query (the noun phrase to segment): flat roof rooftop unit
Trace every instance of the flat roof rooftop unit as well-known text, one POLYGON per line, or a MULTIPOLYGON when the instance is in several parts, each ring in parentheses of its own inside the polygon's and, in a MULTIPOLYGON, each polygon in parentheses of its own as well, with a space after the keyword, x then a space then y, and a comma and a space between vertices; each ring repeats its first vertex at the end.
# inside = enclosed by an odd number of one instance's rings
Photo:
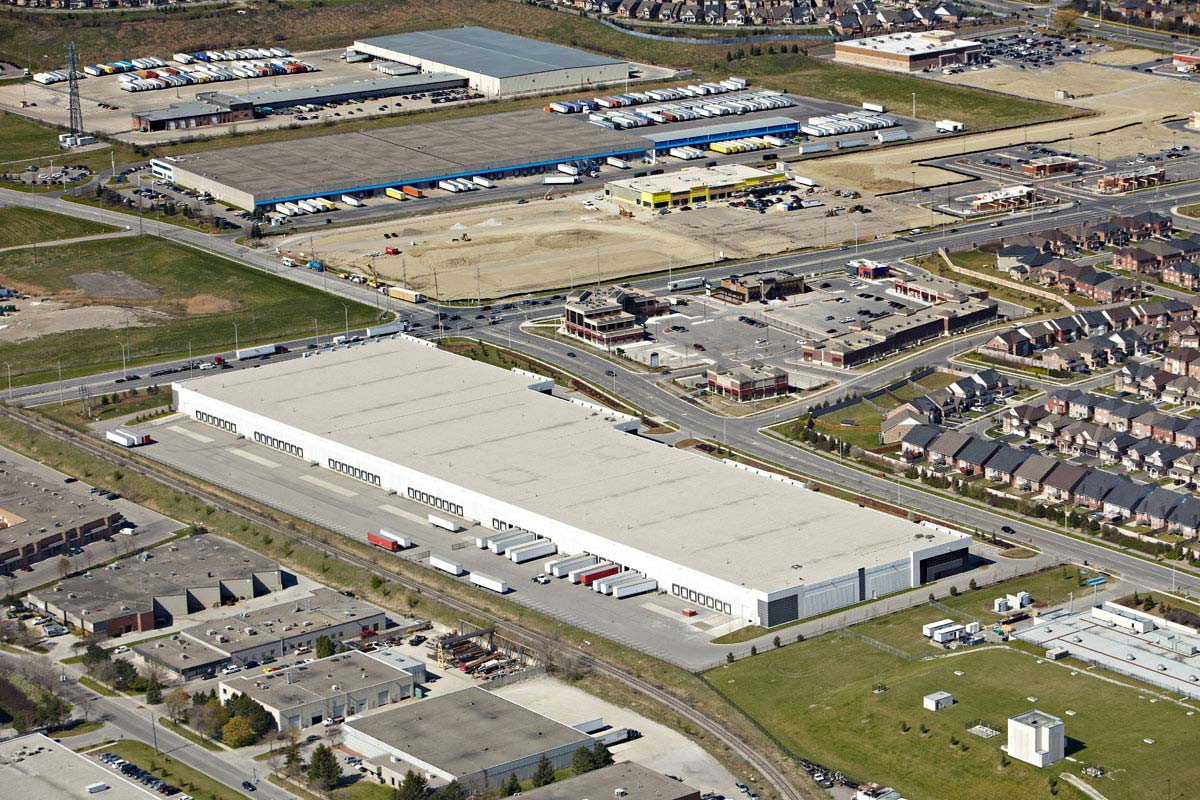
POLYGON ((407 337, 241 371, 230 371, 173 385, 177 408, 186 415, 206 414, 232 423, 246 437, 258 431, 301 447, 314 462, 353 465, 382 490, 414 498, 435 497, 466 518, 527 529, 554 541, 564 552, 588 552, 644 573, 685 597, 703 594, 717 610, 756 621, 793 619, 911 587, 935 577, 964 554, 970 537, 931 528, 751 472, 628 433, 631 418, 609 415, 529 389, 545 385, 524 373, 496 369, 407 337))
POLYGON ((98 762, 78 753, 40 733, 33 733, 0 742, 0 784, 4 787, 3 796, 9 798, 27 798, 31 800, 58 798, 86 798, 95 793, 106 800, 146 800, 163 797, 131 781, 118 772, 106 768, 98 762))
POLYGON ((622 798, 626 800, 686 800, 700 796, 698 790, 635 762, 622 762, 579 775, 522 793, 522 797, 531 800, 579 800, 583 798, 622 798))

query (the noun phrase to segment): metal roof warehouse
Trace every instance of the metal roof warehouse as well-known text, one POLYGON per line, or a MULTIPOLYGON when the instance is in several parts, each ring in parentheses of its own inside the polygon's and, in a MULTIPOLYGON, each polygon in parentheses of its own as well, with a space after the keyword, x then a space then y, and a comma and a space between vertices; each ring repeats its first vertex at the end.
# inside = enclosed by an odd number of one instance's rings
POLYGON ((647 148, 647 141, 639 136, 576 122, 559 115, 529 110, 313 137, 290 141, 211 150, 152 162, 153 172, 169 180, 212 194, 214 198, 246 209, 312 197, 374 191, 407 184, 432 185, 441 180, 478 175, 500 176, 522 171, 543 171, 565 161, 641 155, 647 148))
POLYGON ((508 95, 592 86, 628 79, 629 63, 576 49, 478 27, 463 27, 452 29, 408 33, 358 40, 351 48, 378 58, 417 66, 424 71, 448 71, 467 77, 472 87, 491 94, 508 95))
POLYGON ((547 395, 553 384, 529 374, 498 369, 404 338, 173 384, 176 408, 191 418, 223 420, 248 439, 258 432, 301 448, 304 460, 354 476, 380 489, 449 508, 484 527, 503 530, 515 526, 552 540, 563 553, 591 553, 657 580, 660 589, 752 623, 771 625, 820 613, 914 586, 966 566, 967 536, 923 526, 694 454, 625 432, 636 427, 636 419, 598 416, 594 410, 547 395))

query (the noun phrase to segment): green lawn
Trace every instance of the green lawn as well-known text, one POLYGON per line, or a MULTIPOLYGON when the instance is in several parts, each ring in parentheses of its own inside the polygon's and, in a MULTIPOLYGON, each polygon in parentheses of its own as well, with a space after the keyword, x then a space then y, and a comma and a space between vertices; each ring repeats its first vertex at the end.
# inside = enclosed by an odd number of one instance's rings
POLYGON ((153 772, 157 776, 181 789, 186 793, 203 800, 247 800, 247 796, 180 762, 168 755, 156 754, 152 746, 139 741, 129 740, 122 740, 104 749, 153 772))
MULTIPOLYGON (((58 147, 57 130, 39 125, 25 118, 9 113, 0 113, 0 164, 13 161, 32 159, 50 155, 61 156, 62 152, 58 147)), ((5 26, 0 23, 0 31, 5 26)))
MULTIPOLYGON (((994 800, 1051 797, 1047 780, 1065 769, 1079 776, 1083 765, 1104 765, 1107 777, 1087 780, 1111 800, 1133 800, 1146 797, 1147 786, 1157 786, 1169 764, 1175 781, 1183 787, 1200 779, 1200 765, 1190 756, 1200 720, 1166 699, 1153 703, 1144 689, 1104 681, 1072 664, 1048 662, 1004 646, 985 646, 954 657, 905 660, 859 640, 834 633, 782 647, 706 673, 711 684, 775 736, 791 752, 853 775, 857 779, 891 784, 911 798, 994 800), (1043 771, 1016 761, 1000 768, 1002 735, 986 741, 965 731, 978 719, 1002 731, 1007 717, 1034 707, 1065 719, 1069 755, 1076 759, 1043 771), (936 713, 922 710, 921 697, 939 689, 954 693, 956 706, 936 713), (887 688, 881 695, 871 691, 878 682, 887 688)), ((923 656, 938 652, 921 643, 920 624, 947 616, 941 609, 922 607, 854 628, 865 635, 923 656)), ((1063 782, 1058 797, 1082 797, 1063 782)), ((995 595, 993 588, 977 593, 979 597, 995 595)))
POLYGON ((107 225, 45 211, 14 206, 0 208, 0 248, 10 247, 111 232, 118 229, 107 225))
MULTIPOLYGON (((140 327, 71 330, 0 346, 0 363, 11 363, 14 383, 32 383, 55 379, 60 359, 64 377, 121 367, 122 344, 128 343, 130 365, 189 353, 189 342, 195 355, 224 350, 234 344, 236 323, 238 344, 244 345, 311 333, 317 320, 322 331, 341 330, 345 324, 344 302, 322 292, 189 248, 147 236, 9 252, 0 267, 0 282, 77 304, 83 302, 131 309, 142 323, 140 327), (83 295, 75 279, 91 280, 95 296, 83 295)), ((350 327, 370 322, 378 313, 371 307, 347 302, 350 327)))

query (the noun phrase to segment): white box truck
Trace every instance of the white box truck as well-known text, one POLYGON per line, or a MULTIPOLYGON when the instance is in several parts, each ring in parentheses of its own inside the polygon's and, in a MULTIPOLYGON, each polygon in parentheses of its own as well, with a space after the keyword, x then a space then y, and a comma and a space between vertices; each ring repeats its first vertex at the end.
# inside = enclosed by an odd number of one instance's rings
POLYGON ((461 564, 450 559, 435 555, 431 555, 429 559, 430 566, 455 576, 462 576, 466 571, 461 564))
POLYGON ((564 174, 572 176, 577 176, 580 172, 579 168, 571 164, 562 163, 557 165, 557 170, 564 174))
POLYGON ((475 585, 485 588, 500 594, 505 594, 509 588, 507 584, 504 580, 496 578, 479 573, 472 573, 470 577, 470 582, 475 585))
POLYGON ((446 519, 430 513, 427 518, 429 523, 434 526, 456 533, 464 530, 464 526, 452 520, 446 519))
POLYGON ((956 132, 960 132, 965 130, 965 125, 961 122, 947 119, 935 121, 935 128, 939 133, 956 132))

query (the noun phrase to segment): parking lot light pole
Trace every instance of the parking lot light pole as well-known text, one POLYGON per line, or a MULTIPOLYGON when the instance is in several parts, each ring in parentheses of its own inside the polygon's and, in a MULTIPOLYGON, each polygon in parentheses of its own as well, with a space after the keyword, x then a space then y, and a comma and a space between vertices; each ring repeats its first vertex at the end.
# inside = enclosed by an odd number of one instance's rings
POLYGON ((122 358, 122 380, 127 380, 127 352, 125 344, 118 340, 118 344, 121 348, 122 358))
POLYGON ((343 303, 344 314, 345 332, 347 339, 349 338, 348 313, 348 305, 343 303))
POLYGON ((235 338, 235 355, 236 357, 236 352, 239 348, 238 328, 238 324, 235 320, 232 324, 234 328, 235 338))

